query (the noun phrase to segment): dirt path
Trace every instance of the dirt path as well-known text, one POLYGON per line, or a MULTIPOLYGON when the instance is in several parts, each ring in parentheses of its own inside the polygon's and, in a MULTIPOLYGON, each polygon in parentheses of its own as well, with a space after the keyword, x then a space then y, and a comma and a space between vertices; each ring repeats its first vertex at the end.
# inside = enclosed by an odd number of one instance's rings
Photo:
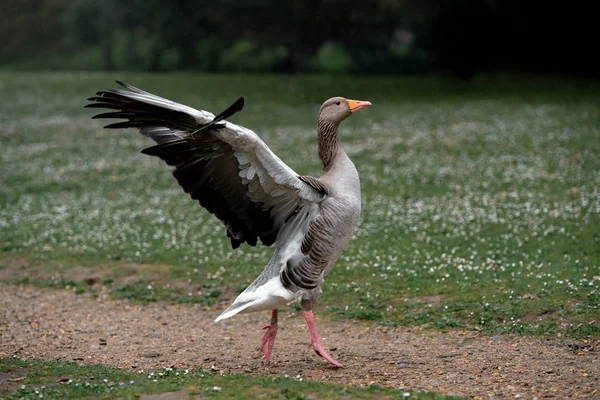
POLYGON ((269 315, 244 315, 220 324, 211 323, 217 313, 191 307, 168 304, 133 305, 126 302, 100 299, 89 295, 76 295, 67 291, 41 290, 36 288, 0 285, 0 356, 16 355, 30 359, 75 361, 89 363, 103 363, 126 369, 151 369, 173 366, 179 368, 212 368, 229 372, 298 376, 307 379, 357 385, 377 384, 395 388, 402 386, 412 390, 427 390, 459 395, 501 398, 513 398, 516 394, 523 398, 600 398, 600 359, 598 355, 599 342, 589 343, 506 336, 488 337, 472 332, 452 332, 447 334, 413 329, 371 326, 358 322, 336 322, 317 315, 317 323, 327 346, 337 346, 331 353, 345 365, 343 369, 332 368, 307 348, 309 337, 300 314, 285 313, 280 319, 280 328, 271 363, 262 361, 258 348, 263 327, 269 315))

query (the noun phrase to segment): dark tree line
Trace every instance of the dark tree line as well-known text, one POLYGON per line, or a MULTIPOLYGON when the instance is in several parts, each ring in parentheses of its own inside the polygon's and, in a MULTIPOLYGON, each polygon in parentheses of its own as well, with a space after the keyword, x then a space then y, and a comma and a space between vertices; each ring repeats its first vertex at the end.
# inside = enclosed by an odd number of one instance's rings
POLYGON ((150 0, 0 0, 3 17, 0 27, 0 66, 21 68, 166 71, 171 70, 295 72, 300 71, 329 71, 377 73, 405 73, 445 71, 469 80, 476 72, 497 69, 598 75, 595 17, 589 6, 518 1, 484 0, 296 0, 283 1, 263 0, 166 1, 150 0))

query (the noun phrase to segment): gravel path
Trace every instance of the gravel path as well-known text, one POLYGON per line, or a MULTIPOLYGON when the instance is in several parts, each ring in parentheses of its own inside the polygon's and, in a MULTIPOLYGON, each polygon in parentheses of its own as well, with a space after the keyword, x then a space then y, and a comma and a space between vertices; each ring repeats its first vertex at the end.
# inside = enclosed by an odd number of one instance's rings
POLYGON ((270 316, 256 314, 239 316, 220 324, 211 323, 219 312, 204 311, 200 308, 160 303, 141 306, 89 295, 76 295, 68 291, 44 290, 26 286, 0 285, 0 357, 16 355, 30 359, 49 360, 53 359, 90 363, 103 363, 126 369, 153 369, 166 367, 214 369, 237 373, 300 376, 308 380, 327 381, 359 386, 377 384, 393 388, 404 387, 410 390, 427 390, 459 395, 501 398, 534 398, 600 398, 600 343, 571 340, 564 341, 512 336, 489 337, 472 332, 454 331, 446 334, 416 329, 381 327, 350 321, 332 321, 317 312, 317 322, 326 345, 332 348, 332 354, 344 364, 344 369, 334 369, 308 349, 309 336, 300 313, 284 313, 280 319, 280 328, 270 364, 263 361, 258 350, 263 326, 270 316))

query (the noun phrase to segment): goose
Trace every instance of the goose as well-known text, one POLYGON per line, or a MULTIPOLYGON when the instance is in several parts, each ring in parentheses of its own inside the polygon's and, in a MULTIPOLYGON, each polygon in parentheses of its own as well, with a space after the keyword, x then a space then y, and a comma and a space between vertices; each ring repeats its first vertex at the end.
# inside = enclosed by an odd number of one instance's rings
POLYGON ((369 101, 348 100, 342 97, 334 97, 325 101, 318 112, 317 135, 318 154, 322 163, 322 175, 318 177, 299 175, 275 155, 254 131, 225 120, 244 107, 244 97, 240 98, 228 108, 216 116, 209 112, 195 109, 152 94, 117 80, 122 89, 106 89, 89 98, 86 107, 112 110, 92 117, 126 120, 106 125, 107 129, 138 128, 141 134, 154 140, 154 146, 141 150, 143 154, 159 157, 173 169, 172 174, 184 191, 224 223, 233 250, 244 243, 254 247, 259 239, 266 246, 277 244, 272 257, 260 275, 216 318, 217 322, 237 314, 270 310, 271 317, 261 341, 260 349, 266 361, 270 360, 278 328, 278 309, 295 302, 300 303, 311 338, 310 345, 318 355, 337 367, 343 366, 328 353, 318 332, 313 311, 325 277, 350 241, 358 221, 361 209, 360 181, 357 169, 342 147, 338 133, 339 124, 355 112, 371 105, 369 101))

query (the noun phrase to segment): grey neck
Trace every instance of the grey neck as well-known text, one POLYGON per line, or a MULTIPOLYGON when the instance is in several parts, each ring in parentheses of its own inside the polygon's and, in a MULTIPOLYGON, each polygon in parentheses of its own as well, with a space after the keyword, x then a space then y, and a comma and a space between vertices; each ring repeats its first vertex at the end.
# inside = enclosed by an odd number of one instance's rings
POLYGON ((318 150, 319 156, 322 162, 323 170, 325 173, 330 169, 339 151, 342 150, 341 143, 338 136, 338 124, 319 119, 318 124, 317 136, 318 138, 318 150))

